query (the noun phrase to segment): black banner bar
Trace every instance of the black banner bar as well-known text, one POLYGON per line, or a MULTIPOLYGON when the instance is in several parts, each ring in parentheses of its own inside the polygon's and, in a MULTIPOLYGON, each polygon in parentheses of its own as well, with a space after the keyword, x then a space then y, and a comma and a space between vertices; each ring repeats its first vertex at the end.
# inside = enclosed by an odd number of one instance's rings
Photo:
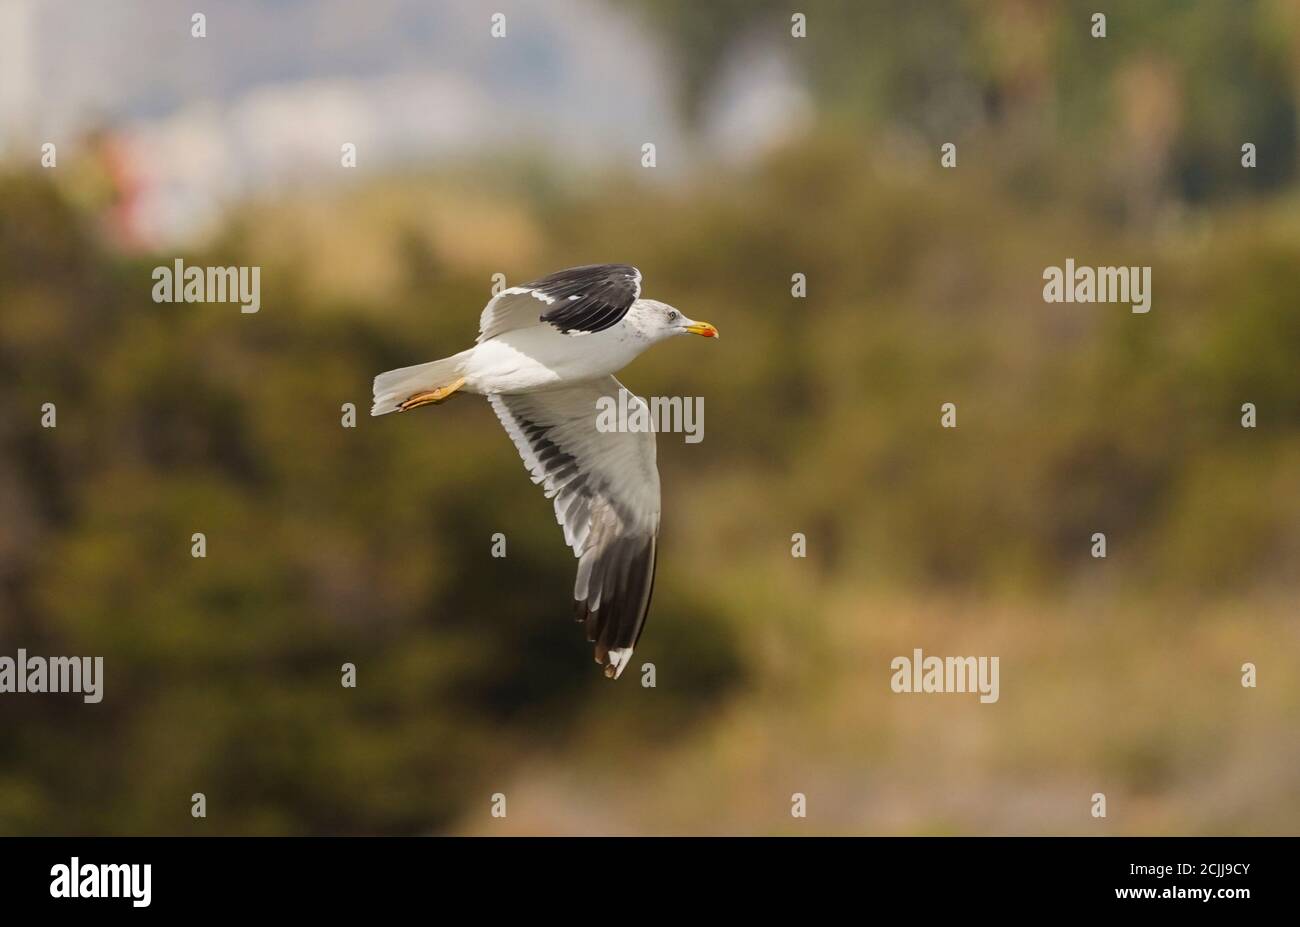
POLYGON ((70 914, 147 912, 225 914, 284 911, 299 914, 373 911, 395 905, 430 905, 450 912, 470 903, 500 904, 581 894, 589 903, 636 906, 652 895, 656 907, 671 897, 723 900, 742 908, 810 893, 852 894, 855 904, 887 909, 923 900, 926 911, 1026 911, 1058 906, 1070 909, 1182 914, 1201 910, 1230 917, 1258 904, 1284 904, 1297 843, 1293 838, 392 838, 231 838, 0 838, 3 895, 7 911, 39 909, 70 914))

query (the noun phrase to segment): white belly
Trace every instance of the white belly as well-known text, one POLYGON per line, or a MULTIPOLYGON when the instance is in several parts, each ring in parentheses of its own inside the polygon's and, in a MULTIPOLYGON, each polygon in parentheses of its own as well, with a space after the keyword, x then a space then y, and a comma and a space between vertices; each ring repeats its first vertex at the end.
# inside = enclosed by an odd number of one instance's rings
POLYGON ((646 348, 648 343, 632 334, 620 324, 605 331, 577 336, 565 335, 549 325, 537 325, 510 331, 475 346, 464 368, 467 391, 479 394, 525 392, 560 384, 604 377, 617 372, 646 348))

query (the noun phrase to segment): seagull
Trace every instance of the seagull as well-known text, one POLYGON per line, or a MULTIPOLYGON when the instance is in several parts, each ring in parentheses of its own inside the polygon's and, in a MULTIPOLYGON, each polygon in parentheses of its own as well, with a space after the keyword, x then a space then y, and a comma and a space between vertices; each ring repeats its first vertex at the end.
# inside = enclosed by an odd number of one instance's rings
MULTIPOLYGON (((606 676, 617 679, 627 665, 647 617, 654 579, 660 518, 660 488, 653 431, 599 431, 596 426, 598 403, 627 391, 613 375, 653 344, 684 333, 718 338, 718 330, 708 322, 694 321, 664 302, 641 298, 642 275, 637 268, 621 263, 570 267, 529 283, 503 289, 482 309, 476 345, 450 357, 383 373, 374 378, 372 415, 404 412, 466 393, 485 396, 523 459, 534 483, 541 484, 579 564, 574 589, 575 610, 606 676)), ((628 393, 628 410, 646 402, 628 393)))

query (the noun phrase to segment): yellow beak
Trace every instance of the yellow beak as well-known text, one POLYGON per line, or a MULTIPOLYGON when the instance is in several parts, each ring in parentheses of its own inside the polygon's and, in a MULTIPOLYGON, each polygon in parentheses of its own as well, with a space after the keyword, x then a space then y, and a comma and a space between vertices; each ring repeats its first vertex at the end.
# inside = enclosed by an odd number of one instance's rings
POLYGON ((706 322, 696 322, 686 327, 686 331, 705 337, 715 338, 719 338, 719 333, 716 327, 710 323, 706 322))

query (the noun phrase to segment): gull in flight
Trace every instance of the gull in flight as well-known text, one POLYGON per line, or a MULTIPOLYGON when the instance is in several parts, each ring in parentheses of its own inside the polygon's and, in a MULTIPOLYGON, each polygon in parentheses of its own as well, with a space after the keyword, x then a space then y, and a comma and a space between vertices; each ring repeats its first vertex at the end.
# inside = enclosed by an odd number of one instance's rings
MULTIPOLYGON (((718 338, 713 324, 694 321, 666 303, 641 298, 641 272, 628 264, 603 264, 571 268, 500 292, 483 308, 476 345, 451 357, 382 373, 374 379, 372 416, 443 402, 457 392, 485 395, 532 475, 554 502, 556 517, 578 562, 574 593, 577 621, 582 622, 606 677, 617 678, 628 664, 645 622, 653 586, 660 515, 660 491, 654 434, 650 431, 599 431, 596 426, 598 401, 607 396, 617 400, 624 387, 613 375, 653 344, 684 333, 718 338)), ((628 405, 646 406, 641 398, 629 395, 628 405)))

